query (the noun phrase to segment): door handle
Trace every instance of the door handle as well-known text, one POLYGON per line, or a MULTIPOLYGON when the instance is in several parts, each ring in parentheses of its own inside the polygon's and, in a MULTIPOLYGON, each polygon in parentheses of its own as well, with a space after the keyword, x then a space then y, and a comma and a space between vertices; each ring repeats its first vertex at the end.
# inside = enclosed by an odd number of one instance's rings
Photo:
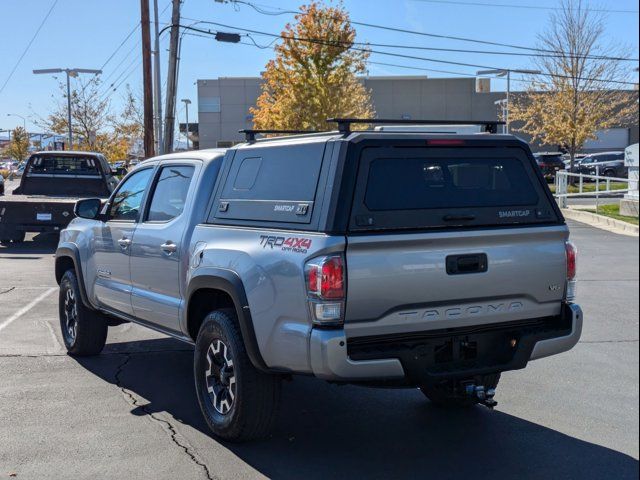
POLYGON ((467 274, 474 273, 483 273, 488 271, 488 259, 486 254, 470 254, 468 255, 451 255, 446 258, 446 270, 449 275, 467 274))
POLYGON ((120 239, 119 238, 118 242, 121 248, 125 249, 128 248, 131 243, 131 240, 125 237, 124 237, 120 239))
POLYGON ((174 253, 177 251, 177 245, 170 241, 167 241, 167 242, 161 245, 160 246, 163 251, 169 254, 174 253))

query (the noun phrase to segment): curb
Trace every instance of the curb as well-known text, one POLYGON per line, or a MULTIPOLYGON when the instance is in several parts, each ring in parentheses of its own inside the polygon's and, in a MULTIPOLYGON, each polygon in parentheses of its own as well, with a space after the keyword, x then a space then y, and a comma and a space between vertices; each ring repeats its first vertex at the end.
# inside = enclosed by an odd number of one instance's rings
POLYGON ((566 218, 577 221, 614 233, 638 237, 640 230, 638 226, 630 224, 626 222, 589 212, 570 208, 562 209, 564 217, 566 218))

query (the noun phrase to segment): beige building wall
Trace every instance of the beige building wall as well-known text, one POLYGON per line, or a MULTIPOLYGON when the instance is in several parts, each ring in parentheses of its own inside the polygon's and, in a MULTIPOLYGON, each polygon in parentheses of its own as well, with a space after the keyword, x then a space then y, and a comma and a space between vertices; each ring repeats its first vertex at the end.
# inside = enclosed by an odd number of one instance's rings
MULTIPOLYGON (((494 103, 505 98, 505 92, 490 92, 490 84, 483 84, 485 93, 479 93, 476 88, 476 78, 429 78, 422 76, 375 76, 362 78, 364 85, 370 90, 377 118, 395 119, 452 120, 496 120, 498 116, 498 106, 494 103)), ((245 138, 238 130, 253 127, 252 117, 249 111, 255 104, 260 92, 261 79, 257 77, 225 77, 217 79, 197 81, 198 91, 199 148, 227 147, 245 138)), ((629 143, 638 143, 638 124, 628 128, 629 143)), ((542 145, 533 143, 531 148, 535 151, 555 151, 558 147, 554 145, 542 145)), ((527 135, 517 134, 527 141, 532 140, 527 135)))

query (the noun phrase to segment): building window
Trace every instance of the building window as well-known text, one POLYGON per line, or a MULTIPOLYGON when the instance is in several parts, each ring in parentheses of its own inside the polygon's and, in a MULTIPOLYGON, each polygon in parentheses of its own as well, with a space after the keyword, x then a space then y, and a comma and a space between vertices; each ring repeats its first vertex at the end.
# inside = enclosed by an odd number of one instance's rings
POLYGON ((199 98, 198 102, 199 112, 208 113, 221 113, 221 103, 219 95, 218 97, 203 97, 199 98))

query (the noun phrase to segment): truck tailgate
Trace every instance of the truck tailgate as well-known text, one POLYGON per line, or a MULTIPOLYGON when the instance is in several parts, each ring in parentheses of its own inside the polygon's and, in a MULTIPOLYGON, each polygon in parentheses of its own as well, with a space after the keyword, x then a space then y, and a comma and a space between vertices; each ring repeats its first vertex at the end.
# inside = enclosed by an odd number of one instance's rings
POLYGON ((52 199, 45 197, 32 197, 17 195, 12 195, 0 200, 0 225, 7 225, 23 227, 30 227, 23 230, 31 231, 28 229, 36 226, 36 230, 41 227, 56 226, 64 228, 74 217, 73 212, 76 198, 60 198, 52 199))
POLYGON ((566 269, 565 241, 568 237, 568 227, 559 225, 465 231, 349 236, 346 255, 347 271, 347 295, 345 325, 347 336, 369 336, 457 327, 545 317, 559 314, 565 293, 566 269))

